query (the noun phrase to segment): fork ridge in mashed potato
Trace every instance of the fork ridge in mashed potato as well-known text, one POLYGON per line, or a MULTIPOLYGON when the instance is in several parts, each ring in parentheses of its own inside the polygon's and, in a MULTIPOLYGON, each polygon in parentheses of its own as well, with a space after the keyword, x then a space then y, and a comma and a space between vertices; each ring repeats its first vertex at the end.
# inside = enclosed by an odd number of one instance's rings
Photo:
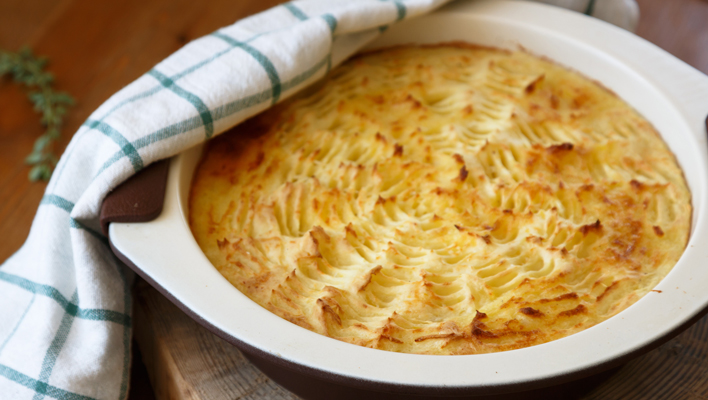
POLYGON ((423 47, 400 47, 360 55, 330 73, 322 86, 256 117, 210 143, 193 181, 190 203, 190 224, 197 242, 218 271, 248 297, 280 317, 319 334, 370 348, 421 354, 474 354, 508 350, 540 344, 584 330, 622 311, 650 291, 675 265, 687 244, 691 214, 690 193, 674 157, 649 122, 609 91, 576 73, 522 51, 510 52, 457 43, 423 47))

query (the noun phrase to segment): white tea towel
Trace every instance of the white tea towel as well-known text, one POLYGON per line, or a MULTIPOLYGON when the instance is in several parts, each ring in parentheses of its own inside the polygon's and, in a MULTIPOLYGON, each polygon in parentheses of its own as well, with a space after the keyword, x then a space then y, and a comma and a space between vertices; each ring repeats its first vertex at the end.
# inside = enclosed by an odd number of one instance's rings
MULTIPOLYGON (((115 186, 154 161, 170 157, 229 128, 316 81, 392 23, 430 11, 447 0, 304 0, 284 4, 243 20, 190 43, 120 91, 98 108, 74 135, 50 180, 25 245, 0 267, 0 399, 123 399, 127 396, 130 361, 131 323, 131 273, 113 256, 99 228, 98 217, 102 199, 115 186)), ((586 6, 589 0, 577 0, 586 6)))
POLYGON ((632 32, 635 32, 639 19, 639 8, 635 0, 531 0, 567 8, 576 11, 599 18, 632 32))

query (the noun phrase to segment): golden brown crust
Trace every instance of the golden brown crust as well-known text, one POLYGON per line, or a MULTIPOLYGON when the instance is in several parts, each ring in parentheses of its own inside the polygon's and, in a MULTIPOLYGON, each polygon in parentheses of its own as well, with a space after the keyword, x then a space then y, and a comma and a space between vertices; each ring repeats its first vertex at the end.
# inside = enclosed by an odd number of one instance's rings
POLYGON ((432 354, 470 354, 509 350, 557 339, 590 327, 620 312, 652 289, 675 264, 687 243, 691 214, 690 195, 675 159, 650 124, 610 92, 576 73, 523 52, 508 52, 459 43, 424 47, 404 46, 359 56, 332 72, 320 89, 279 106, 211 142, 195 176, 190 199, 190 225, 199 244, 216 268, 237 288, 270 311, 304 328, 358 345, 393 351, 432 354))

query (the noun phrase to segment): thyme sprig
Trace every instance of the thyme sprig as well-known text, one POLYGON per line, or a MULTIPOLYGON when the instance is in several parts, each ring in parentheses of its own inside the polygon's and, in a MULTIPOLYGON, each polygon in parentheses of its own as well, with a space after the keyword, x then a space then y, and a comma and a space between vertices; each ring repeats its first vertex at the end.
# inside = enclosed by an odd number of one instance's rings
POLYGON ((53 151, 55 142, 60 138, 60 130, 68 107, 74 104, 74 100, 68 93, 55 91, 53 87, 54 79, 53 75, 45 70, 48 61, 46 57, 36 57, 30 49, 25 47, 16 53, 0 50, 0 78, 6 75, 11 75, 14 81, 23 85, 28 89, 28 97, 37 112, 41 114, 40 122, 45 128, 45 132, 35 141, 32 152, 24 161, 32 167, 28 175, 31 181, 47 181, 51 177, 52 171, 59 160, 53 151))

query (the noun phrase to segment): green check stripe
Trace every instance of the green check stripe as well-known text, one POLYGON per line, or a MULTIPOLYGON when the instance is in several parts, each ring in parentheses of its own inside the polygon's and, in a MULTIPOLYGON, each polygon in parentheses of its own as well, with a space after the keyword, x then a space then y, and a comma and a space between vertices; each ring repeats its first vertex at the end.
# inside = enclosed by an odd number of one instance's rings
MULTIPOLYGON (((154 87, 120 102, 108 111, 99 121, 102 121, 118 109, 137 100, 148 97, 164 89, 164 86, 160 85, 154 87)), ((171 79, 175 81, 195 71, 217 59, 237 47, 232 45, 229 49, 223 50, 205 60, 198 63, 190 67, 179 73, 169 77, 171 79)), ((304 20, 308 18, 301 10, 291 3, 284 4, 284 6, 299 19, 304 20)), ((333 34, 337 25, 337 19, 331 14, 325 14, 321 16, 328 24, 333 34)), ((285 30, 283 29, 277 29, 259 33, 243 42, 244 43, 249 43, 262 36, 285 30)))
POLYGON ((197 110, 204 126, 207 139, 211 137, 214 131, 213 120, 210 110, 204 102, 196 95, 186 90, 179 86, 172 79, 154 69, 147 73, 152 76, 160 82, 163 86, 191 103, 197 110))
MULTIPOLYGON (((130 326, 126 325, 123 329, 123 368, 119 395, 117 400, 125 400, 128 388, 130 367, 130 355, 131 333, 130 326)), ((115 262, 115 266, 122 282, 124 293, 124 311, 127 315, 132 309, 132 300, 131 289, 127 277, 126 277, 122 266, 115 262)))
MULTIPOLYGON (((121 380, 120 391, 118 398, 118 400, 124 400, 126 396, 128 388, 130 367, 130 349, 131 331, 128 327, 124 327, 123 338, 123 345, 124 349, 123 356, 123 368, 121 380)), ((131 303, 125 303, 129 305, 131 303)))
POLYGON ((330 53, 311 67, 300 74, 295 76, 290 80, 283 84, 283 90, 286 91, 291 89, 301 84, 314 75, 326 65, 331 59, 331 53, 330 53))
POLYGON ((23 313, 13 329, 0 346, 0 355, 7 344, 14 335, 19 327, 21 325, 32 306, 37 296, 33 293, 32 297, 29 303, 25 309, 23 313))
MULTIPOLYGON (((40 205, 52 205, 64 210, 70 214, 75 204, 69 201, 62 197, 52 194, 48 194, 43 197, 40 202, 40 205)), ((84 225, 76 219, 70 217, 70 227, 84 230, 106 244, 108 244, 107 239, 103 235, 84 225)))
MULTIPOLYGON (((135 140, 132 144, 135 148, 140 149, 177 135, 189 132, 201 126, 201 120, 197 117, 192 117, 161 129, 139 139, 135 140)), ((264 102, 271 98, 271 90, 266 90, 261 92, 232 102, 214 109, 212 113, 215 121, 216 121, 248 108, 255 106, 264 102)), ((331 53, 307 70, 282 84, 282 89, 285 91, 290 90, 310 78, 327 65, 331 58, 331 53)), ((121 152, 117 152, 105 162, 97 175, 112 165, 124 156, 121 152)))
MULTIPOLYGON (((173 136, 194 130, 202 126, 202 121, 200 117, 194 117, 187 119, 160 129, 133 142, 132 144, 138 149, 142 148, 173 136)), ((121 152, 117 152, 107 160, 104 163, 94 178, 94 179, 107 169, 124 157, 121 152)), ((270 98, 270 90, 264 96, 263 102, 264 101, 270 98)), ((220 116, 213 113, 215 120, 219 120, 220 116)), ((258 104, 257 102, 253 104, 258 104)))
POLYGON ((293 16, 302 21, 307 20, 308 16, 301 10, 298 7, 291 3, 286 3, 282 5, 284 7, 289 11, 290 11, 293 16))
MULTIPOLYGON (((334 40, 334 33, 336 29, 337 25, 337 19, 330 13, 322 15, 323 20, 328 24, 330 31, 332 44, 334 40)), ((332 65, 331 50, 328 56, 327 63, 326 72, 328 73, 332 69, 332 65)))
POLYGON ((63 172, 65 167, 72 159, 72 155, 75 150, 79 147, 80 140, 86 133, 91 131, 90 129, 86 129, 86 130, 78 132, 72 140, 69 145, 60 159, 55 171, 52 175, 52 179, 47 187, 46 191, 53 191, 57 185, 63 172))
MULTIPOLYGON (((138 148, 142 148, 179 134, 191 131, 195 129, 201 125, 201 122, 198 118, 194 117, 158 130, 146 136, 136 140, 133 144, 138 148)), ((216 109, 213 114, 216 120, 221 119, 216 109)), ((120 154, 116 154, 107 161, 107 164, 115 159, 120 154)), ((269 91, 262 97, 270 98, 270 93, 269 91)), ((111 165, 105 165, 106 168, 111 165)), ((254 104, 258 104, 255 101, 254 104)))
POLYGON ((589 16, 593 16, 592 15, 594 11, 595 3, 597 1, 593 0, 589 0, 586 10, 583 13, 589 16))
POLYGON ((107 136, 117 144, 125 155, 129 157, 130 161, 133 166, 135 172, 137 172, 143 168, 143 162, 137 151, 127 139, 119 132, 105 122, 93 120, 87 120, 83 125, 91 129, 95 129, 107 136))
POLYGON ((110 310, 98 309, 83 309, 68 300, 55 288, 51 286, 37 283, 21 277, 6 272, 0 271, 0 280, 19 287, 33 293, 50 298, 57 302, 68 314, 82 319, 113 322, 125 326, 131 326, 132 321, 130 316, 126 314, 110 310))
POLYGON ((71 217, 70 222, 70 227, 83 230, 87 232, 102 242, 107 245, 109 244, 107 238, 103 236, 103 234, 96 231, 84 225, 80 222, 77 220, 71 217))
POLYGON ((322 15, 322 17, 327 23, 329 26, 331 32, 333 35, 335 31, 337 26, 337 21, 335 17, 331 14, 326 14, 322 15))
MULTIPOLYGON (((170 80, 176 81, 212 62, 239 46, 230 45, 228 49, 220 51, 207 59, 200 62, 188 68, 181 72, 169 77, 170 80)), ((133 102, 153 95, 165 88, 162 84, 156 86, 120 102, 108 111, 106 113, 100 120, 101 121, 118 109, 133 102)), ((322 16, 327 22, 332 32, 335 30, 337 23, 335 17, 330 14, 326 14, 322 16)), ((284 29, 275 29, 275 30, 259 33, 244 41, 243 43, 249 43, 263 36, 276 32, 282 31, 284 29)), ((296 9, 304 16, 303 20, 308 17, 293 5, 294 8, 296 9)))
POLYGON ((405 18, 407 11, 405 6, 402 2, 398 1, 395 1, 394 3, 397 9, 397 21, 399 21, 405 18))
POLYGON ((85 309, 77 308, 75 317, 87 320, 103 321, 112 322, 128 327, 132 326, 131 325, 131 317, 125 314, 116 311, 101 309, 85 309))
POLYGON ((69 201, 62 197, 53 194, 49 194, 44 196, 40 201, 40 205, 53 205, 64 210, 69 213, 70 213, 75 205, 74 203, 69 201))
MULTIPOLYGON (((160 84, 120 102, 109 110, 99 120, 101 122, 116 111, 126 105, 141 99, 149 97, 159 92, 166 87, 160 84)), ((236 47, 230 46, 228 48, 217 53, 207 59, 200 62, 176 74, 169 77, 172 81, 176 81, 193 72, 216 60, 232 50, 236 47)), ((67 154, 62 159, 56 173, 57 179, 52 182, 50 187, 53 188, 55 183, 59 181, 59 177, 61 176, 65 166, 67 163, 64 158, 69 159, 73 151, 79 146, 71 146, 67 154)), ((281 31, 284 29, 278 29, 257 34, 245 41, 246 44, 262 36, 275 32, 281 31)), ((106 165, 111 165, 116 161, 122 157, 120 155, 115 159, 108 160, 96 175, 100 175, 106 167, 106 165)), ((331 16, 335 28, 336 26, 336 20, 331 16)), ((332 22, 328 21, 333 31, 332 22)))
MULTIPOLYGON (((51 375, 57 359, 67 339, 75 317, 69 313, 65 312, 53 340, 45 354, 38 381, 42 384, 47 384, 48 381, 51 375)), ((36 391, 33 400, 41 400, 45 397, 45 392, 36 391)), ((78 292, 76 289, 72 297, 72 302, 78 302, 78 292)))
MULTIPOLYGON (((101 122, 107 117, 117 110, 125 105, 141 99, 146 98, 155 94, 165 88, 161 85, 157 85, 143 92, 133 96, 120 102, 108 111, 104 116, 99 119, 101 122)), ((172 77, 170 79, 176 79, 178 78, 172 77)))
POLYGON ((282 90, 281 83, 277 70, 268 57, 255 48, 244 42, 240 42, 230 37, 219 32, 214 32, 212 35, 223 40, 232 46, 240 48, 248 53, 259 62, 266 72, 271 82, 272 90, 272 104, 276 104, 279 99, 282 90))
MULTIPOLYGON (((102 121, 117 110, 128 104, 132 103, 138 100, 149 97, 166 88, 161 83, 145 91, 135 95, 120 102, 104 114, 104 116, 99 120, 102 121)), ((188 75, 216 60, 234 49, 234 46, 229 46, 227 49, 223 50, 204 60, 168 78, 173 81, 177 81, 183 77, 188 75)), ((256 34, 252 37, 246 40, 245 43, 249 43, 257 39, 262 36, 275 32, 281 31, 284 29, 277 29, 275 30, 256 34)))
MULTIPOLYGON (((271 98, 276 102, 281 91, 285 91, 294 86, 293 82, 301 77, 299 76, 288 82, 283 83, 279 88, 275 83, 280 82, 275 68, 271 63, 271 67, 263 67, 268 71, 272 66, 273 76, 269 72, 269 77, 273 86, 271 90, 259 93, 231 103, 219 108, 230 110, 222 113, 224 117, 248 107, 259 104, 271 98)), ((131 143, 135 148, 139 149, 163 139, 196 129, 201 126, 199 119, 190 118, 157 131, 131 143)), ((231 47, 218 53, 211 57, 169 78, 175 81, 204 66, 222 56, 235 48, 244 48, 241 44, 250 42, 263 35, 282 30, 278 30, 257 34, 242 43, 221 34, 214 34, 214 36, 226 41, 231 47)), ((132 97, 121 102, 108 111, 101 120, 125 105, 137 100, 148 97, 162 90, 164 86, 160 85, 132 97)), ((104 163, 95 176, 99 176, 105 170, 123 157, 122 152, 118 152, 104 162, 104 163)), ((325 14, 321 16, 327 23, 333 35, 338 24, 336 18, 330 14, 325 14)), ((331 70, 331 53, 324 62, 327 67, 326 71, 331 70)), ((215 121, 222 117, 214 114, 221 109, 217 109, 212 115, 215 121)), ((254 55, 258 61, 261 58, 254 55)), ((260 55, 266 60, 265 56, 260 55)))
MULTIPOLYGON (((392 1, 395 6, 397 10, 397 17, 396 21, 399 21, 405 18, 407 11, 406 6, 400 1, 392 1)), ((388 28, 388 25, 378 28, 382 32, 388 28)), ((379 1, 386 2, 390 0, 388 0, 381 0, 379 1)))
POLYGON ((37 392, 56 399, 69 400, 95 400, 93 398, 66 391, 51 385, 39 381, 11 368, 4 365, 0 364, 0 376, 3 376, 8 379, 37 392))
POLYGON ((327 59, 326 69, 326 73, 329 73, 331 71, 332 67, 332 62, 331 53, 330 53, 327 59))

